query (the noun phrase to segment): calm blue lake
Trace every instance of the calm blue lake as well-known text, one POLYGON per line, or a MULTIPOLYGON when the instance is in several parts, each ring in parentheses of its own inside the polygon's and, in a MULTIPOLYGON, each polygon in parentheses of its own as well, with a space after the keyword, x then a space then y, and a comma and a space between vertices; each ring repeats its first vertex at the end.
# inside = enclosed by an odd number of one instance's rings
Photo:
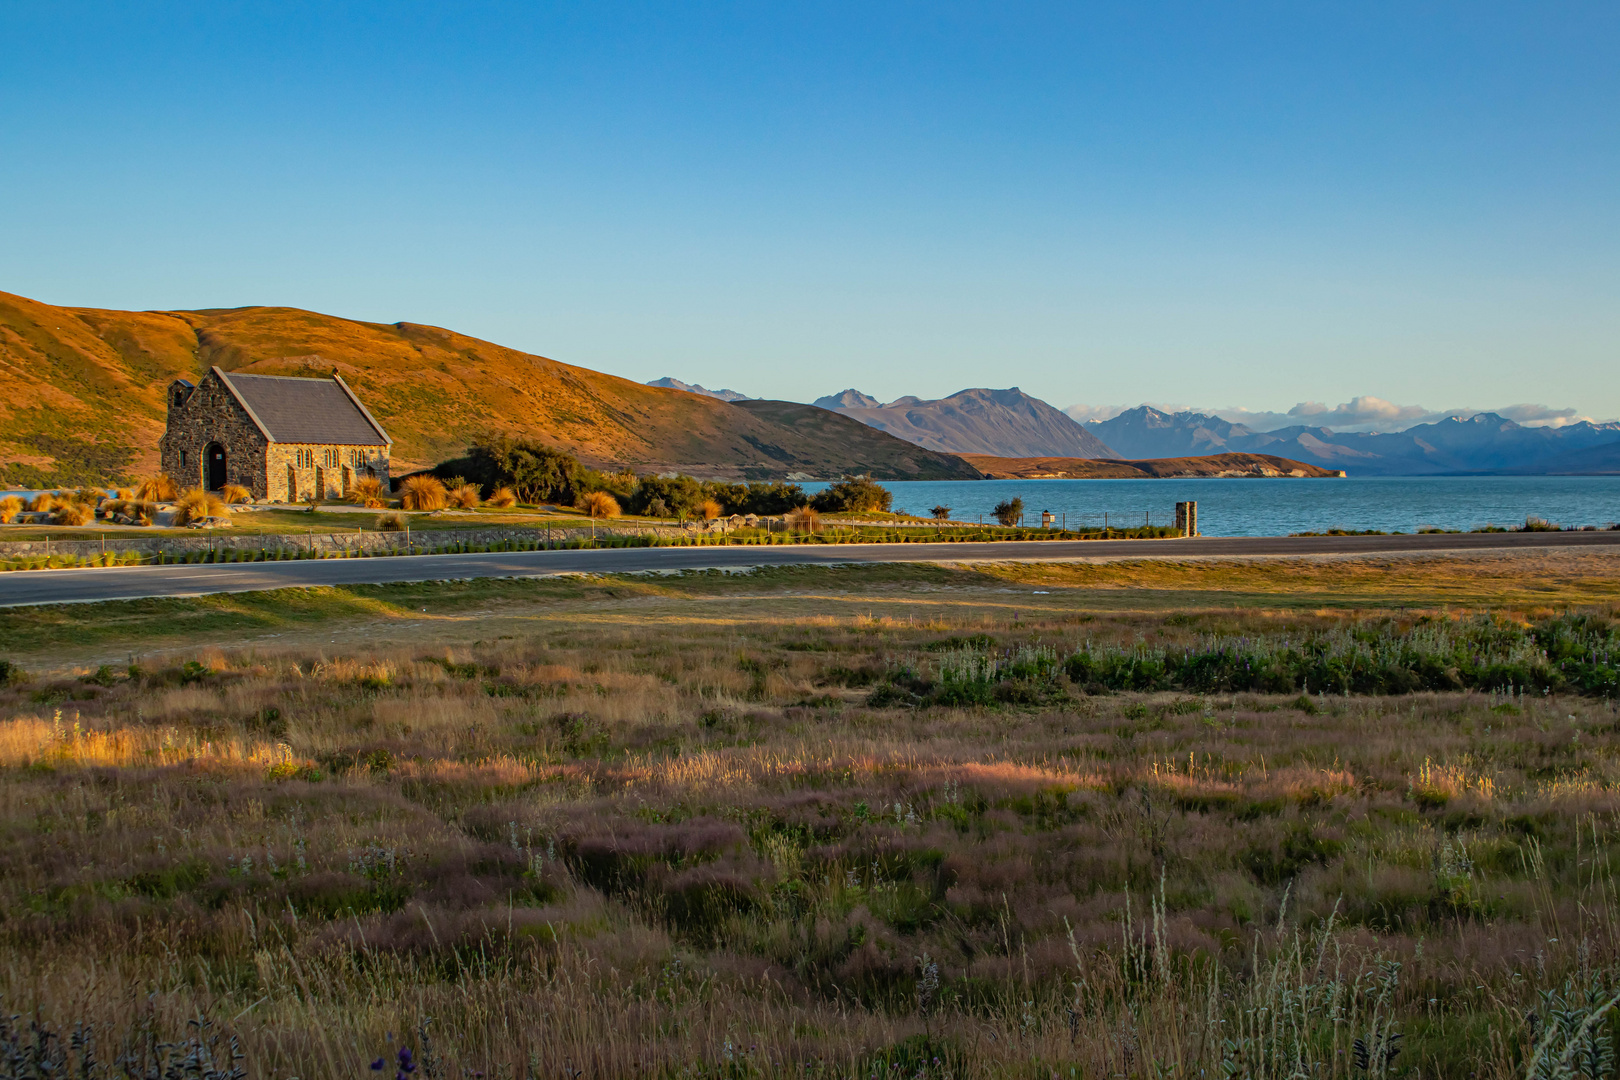
MULTIPOLYGON (((1140 525, 1148 512, 1153 524, 1172 524, 1176 501, 1197 501, 1201 533, 1212 536, 1262 536, 1340 528, 1409 532, 1425 526, 1464 530, 1486 524, 1511 526, 1535 515, 1566 526, 1605 525, 1620 520, 1620 477, 1423 477, 1417 478, 1121 480, 1020 480, 888 482, 897 510, 926 516, 935 505, 949 506, 957 520, 976 521, 1000 501, 1017 497, 1024 500, 1027 524, 1038 524, 1042 509, 1067 518, 1068 524, 1101 525, 1105 513, 1112 524, 1140 525)), ((817 491, 827 485, 805 483, 806 490, 817 491)))

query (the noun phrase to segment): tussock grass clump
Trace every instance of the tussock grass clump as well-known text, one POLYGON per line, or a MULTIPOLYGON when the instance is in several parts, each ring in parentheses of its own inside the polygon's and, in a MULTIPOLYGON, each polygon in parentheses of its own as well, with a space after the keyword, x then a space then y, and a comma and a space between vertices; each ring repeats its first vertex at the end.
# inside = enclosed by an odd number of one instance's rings
POLYGON ((28 509, 32 512, 49 512, 55 509, 60 501, 60 492, 46 492, 42 491, 35 494, 27 503, 28 509))
POLYGON ((0 524, 10 524, 22 510, 25 502, 17 495, 7 495, 0 499, 0 524))
POLYGON ((465 482, 459 484, 453 483, 447 485, 447 494, 450 505, 460 508, 469 509, 476 509, 481 503, 481 492, 478 485, 465 482))
POLYGON ((133 495, 143 501, 171 502, 178 498, 179 493, 178 486, 167 474, 159 473, 140 478, 137 482, 133 495))
POLYGON ((818 512, 813 508, 807 505, 794 509, 785 515, 785 520, 789 528, 794 531, 812 534, 818 531, 820 527, 820 518, 818 512))
POLYGON ((373 476, 364 476, 356 479, 351 486, 348 498, 350 503, 367 508, 380 509, 386 505, 385 493, 381 481, 373 476))
POLYGON ((402 485, 401 505, 405 510, 428 511, 443 509, 447 504, 448 494, 443 483, 435 477, 425 474, 418 474, 406 478, 402 485))
POLYGON ((488 506, 503 509, 507 509, 517 505, 517 496, 510 487, 498 487, 492 493, 487 501, 488 506))
POLYGON ((697 508, 700 515, 705 521, 711 521, 717 519, 723 512, 723 508, 720 503, 711 498, 706 498, 699 503, 697 508))
POLYGON ((375 522, 374 528, 379 531, 394 532, 404 531, 407 526, 407 517, 402 513, 395 511, 379 515, 375 522))
POLYGON ((138 500, 131 497, 119 497, 103 503, 99 509, 108 518, 114 520, 121 518, 125 519, 124 523, 132 522, 137 525, 150 526, 158 510, 157 504, 138 500))
POLYGON ((53 523, 62 526, 83 526, 93 523, 95 519, 95 513, 93 507, 81 502, 62 501, 57 504, 54 511, 53 523))
POLYGON ((621 511, 618 501, 611 495, 605 492, 598 491, 588 493, 583 500, 583 507, 591 518, 608 518, 620 516, 621 511))
POLYGON ((175 526, 185 526, 212 517, 223 517, 229 513, 228 507, 219 496, 199 486, 188 490, 176 500, 173 522, 175 526))
POLYGON ((224 484, 219 491, 219 497, 225 504, 230 505, 247 502, 252 499, 251 491, 244 486, 236 484, 224 484))

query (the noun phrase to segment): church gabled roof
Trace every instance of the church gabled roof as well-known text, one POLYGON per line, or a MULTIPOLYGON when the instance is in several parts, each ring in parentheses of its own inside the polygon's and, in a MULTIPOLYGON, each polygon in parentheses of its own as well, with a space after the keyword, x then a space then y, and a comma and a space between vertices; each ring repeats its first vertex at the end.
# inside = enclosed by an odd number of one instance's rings
POLYGON ((215 366, 213 371, 271 441, 281 443, 391 446, 391 440, 346 384, 335 372, 331 379, 272 376, 226 372, 215 366))

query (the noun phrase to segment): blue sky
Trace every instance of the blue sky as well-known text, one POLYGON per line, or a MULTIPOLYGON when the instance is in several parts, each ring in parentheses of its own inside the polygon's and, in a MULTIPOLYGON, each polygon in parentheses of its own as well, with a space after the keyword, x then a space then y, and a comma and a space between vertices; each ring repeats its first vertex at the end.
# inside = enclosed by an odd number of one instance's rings
POLYGON ((1304 401, 1332 408, 1366 395, 1411 410, 1540 404, 1606 419, 1620 412, 1620 9, 1611 4, 949 4, 731 4, 10 3, 0 5, 0 288, 53 303, 133 309, 285 304, 369 320, 429 322, 642 381, 664 375, 798 401, 853 385, 882 399, 1015 384, 1060 406, 1171 403, 1282 414, 1304 401))

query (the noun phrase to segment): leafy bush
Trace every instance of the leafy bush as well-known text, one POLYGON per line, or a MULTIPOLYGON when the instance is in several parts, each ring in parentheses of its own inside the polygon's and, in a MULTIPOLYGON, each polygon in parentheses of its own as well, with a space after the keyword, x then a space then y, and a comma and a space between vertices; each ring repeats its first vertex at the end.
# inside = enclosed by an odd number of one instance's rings
POLYGON ((428 474, 418 474, 406 478, 402 485, 401 505, 407 510, 430 511, 442 509, 447 505, 448 495, 444 485, 438 478, 428 474))
POLYGON ((952 508, 942 505, 938 505, 932 508, 931 514, 934 520, 939 521, 944 521, 949 520, 952 508))
POLYGON ((812 499, 811 504, 815 509, 824 513, 889 511, 892 506, 892 493, 868 477, 863 476, 838 482, 819 493, 812 499))
POLYGON ((641 478, 630 504, 639 513, 651 513, 655 516, 696 516, 705 496, 704 487, 700 482, 689 476, 647 476, 641 478), (664 506, 664 513, 654 513, 652 507, 656 501, 664 506))
POLYGON ((727 506, 732 512, 751 513, 762 516, 782 514, 809 503, 810 499, 799 484, 783 482, 752 482, 746 485, 746 499, 743 505, 727 506))
POLYGON ((1024 510, 1024 504, 1021 498, 1016 497, 1012 499, 999 502, 992 510, 992 515, 1001 525, 1009 527, 1017 525, 1023 516, 1024 510))

